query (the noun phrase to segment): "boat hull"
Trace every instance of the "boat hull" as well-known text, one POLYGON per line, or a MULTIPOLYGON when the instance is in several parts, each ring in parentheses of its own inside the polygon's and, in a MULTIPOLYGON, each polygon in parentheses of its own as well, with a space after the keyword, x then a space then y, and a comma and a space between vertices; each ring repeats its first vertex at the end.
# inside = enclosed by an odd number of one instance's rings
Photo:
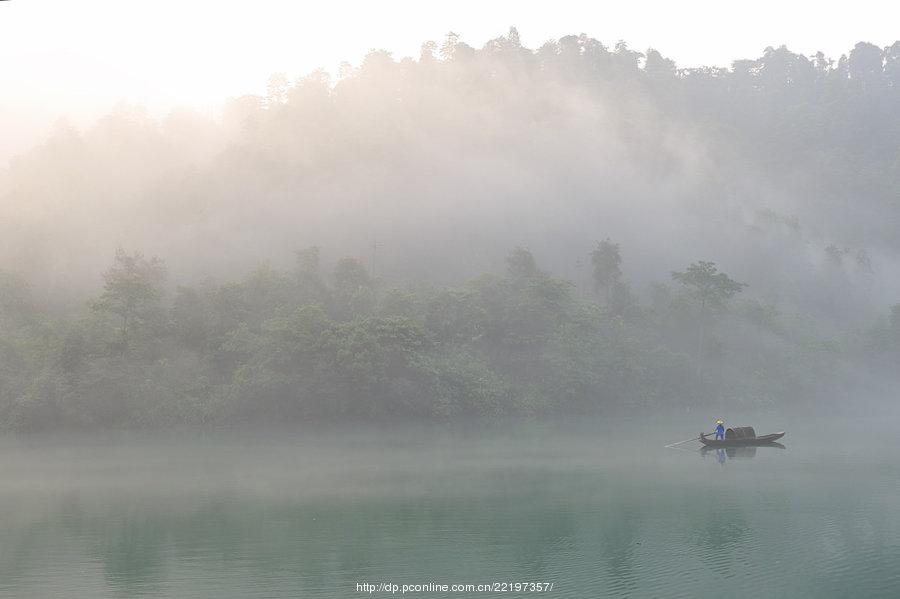
POLYGON ((776 433, 749 438, 717 440, 708 438, 705 434, 700 434, 700 440, 705 446, 714 447, 728 447, 745 446, 764 445, 773 443, 784 436, 785 432, 776 433))

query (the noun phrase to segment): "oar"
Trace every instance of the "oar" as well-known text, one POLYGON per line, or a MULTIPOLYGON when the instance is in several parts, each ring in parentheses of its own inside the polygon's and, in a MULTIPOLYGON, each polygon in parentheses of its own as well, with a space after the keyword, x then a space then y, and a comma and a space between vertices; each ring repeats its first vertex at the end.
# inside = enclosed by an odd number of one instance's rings
MULTIPOLYGON (((693 441, 699 440, 701 436, 698 436, 698 437, 670 444, 665 446, 666 448, 670 448, 678 445, 693 441)), ((709 434, 713 434, 711 433, 706 433, 709 434)))

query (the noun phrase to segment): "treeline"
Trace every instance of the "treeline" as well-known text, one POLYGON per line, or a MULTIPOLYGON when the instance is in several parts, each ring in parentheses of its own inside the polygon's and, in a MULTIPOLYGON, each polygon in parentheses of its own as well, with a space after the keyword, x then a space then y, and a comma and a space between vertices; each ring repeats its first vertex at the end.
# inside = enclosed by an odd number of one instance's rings
POLYGON ((679 409, 712 401, 742 402, 757 406, 799 401, 838 376, 839 350, 832 342, 814 336, 808 327, 795 327, 773 306, 742 298, 745 286, 706 262, 693 263, 656 286, 651 305, 639 302, 623 278, 618 244, 601 241, 590 255, 595 290, 591 297, 580 297, 572 284, 539 269, 530 251, 518 247, 508 255, 505 274, 485 274, 454 288, 425 283, 392 288, 370 275, 359 261, 345 257, 327 274, 321 272, 318 248, 301 251, 291 272, 261 267, 240 281, 180 287, 167 295, 163 262, 120 250, 104 276, 103 290, 83 308, 63 315, 41 308, 21 281, 6 275, 0 288, 2 311, 0 393, 0 422, 4 428, 30 429, 69 426, 129 427, 309 420, 410 418, 441 419, 551 413, 608 413, 623 409, 679 409))
POLYGON ((227 101, 221 121, 181 110, 159 120, 134 107, 123 107, 83 131, 61 124, 46 143, 16 158, 0 176, 0 264, 24 276, 0 276, 0 422, 7 427, 245 422, 252 419, 410 417, 434 418, 586 411, 723 401, 774 404, 815 396, 850 371, 889 381, 900 355, 900 312, 891 312, 900 265, 897 195, 900 184, 900 44, 883 49, 862 42, 838 60, 775 48, 726 68, 681 69, 652 49, 643 53, 578 34, 527 49, 514 29, 476 50, 452 34, 440 43, 425 43, 418 59, 401 59, 376 50, 335 79, 320 71, 294 80, 275 75, 266 93, 227 101), (320 265, 316 251, 290 252, 315 243, 336 254, 367 257, 320 265), (123 252, 106 268, 115 246, 140 247, 167 262, 123 252), (598 236, 611 235, 627 249, 627 282, 617 244, 604 241, 586 256, 598 236), (703 255, 729 266, 724 274, 703 255))
POLYGON ((182 110, 156 120, 138 107, 123 106, 84 131, 60 124, 45 144, 16 158, 0 181, 0 264, 29 273, 42 284, 85 292, 116 246, 139 247, 168 259, 173 280, 188 280, 207 274, 226 277, 268 260, 277 262, 299 246, 316 243, 340 254, 364 256, 380 240, 379 273, 401 278, 459 280, 499 267, 507 247, 528 246, 556 273, 575 279, 574 265, 601 230, 634 248, 636 276, 659 280, 665 273, 651 271, 674 249, 683 263, 703 254, 742 265, 757 290, 767 281, 751 272, 753 264, 774 279, 799 280, 796 296, 820 295, 812 280, 831 246, 866 252, 876 277, 892 278, 898 259, 896 194, 900 180, 900 43, 884 48, 860 42, 845 57, 803 56, 780 46, 726 68, 681 68, 655 50, 637 52, 623 43, 608 45, 586 35, 567 36, 533 49, 523 46, 515 29, 475 49, 456 35, 424 44, 417 59, 401 59, 376 50, 335 77, 319 71, 295 79, 274 75, 266 93, 227 100, 221 120, 182 110))

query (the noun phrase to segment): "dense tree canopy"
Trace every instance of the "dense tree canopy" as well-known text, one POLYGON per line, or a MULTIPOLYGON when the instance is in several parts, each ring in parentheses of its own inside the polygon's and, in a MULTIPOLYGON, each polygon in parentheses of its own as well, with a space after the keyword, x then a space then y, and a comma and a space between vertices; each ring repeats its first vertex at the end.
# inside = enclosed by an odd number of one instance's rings
POLYGON ((862 41, 840 58, 798 55, 782 45, 722 67, 681 68, 656 50, 639 51, 576 34, 526 49, 514 29, 476 49, 455 34, 424 44, 417 60, 374 51, 335 78, 319 71, 295 79, 274 75, 264 94, 230 99, 218 121, 182 110, 157 120, 138 107, 122 106, 82 132, 61 122, 44 144, 18 156, 0 176, 0 353, 0 423, 22 427, 62 423, 126 425, 243 420, 250 418, 411 416, 430 417, 588 410, 720 399, 773 403, 805 397, 848 372, 896 373, 900 258, 900 42, 883 49, 862 41), (158 260, 122 251, 108 264, 117 247, 137 248, 158 260))
MULTIPOLYGON (((685 332, 705 317, 688 308, 700 293, 723 300, 743 287, 705 261, 684 270, 685 290, 661 288, 652 306, 626 294, 625 304, 611 304, 603 298, 579 298, 573 285, 540 269, 532 252, 520 246, 509 253, 505 275, 484 274, 456 288, 417 284, 394 288, 371 276, 361 263, 351 258, 338 259, 330 276, 319 275, 318 248, 300 251, 295 273, 260 267, 240 281, 181 286, 164 299, 159 286, 164 268, 159 260, 118 250, 96 301, 64 318, 50 322, 23 282, 7 277, 2 287, 4 371, 0 372, 0 425, 18 428, 57 426, 155 426, 179 423, 224 423, 304 419, 419 418, 437 419, 525 414, 610 412, 628 407, 651 411, 723 399, 767 406, 809 396, 837 377, 827 343, 754 302, 732 307, 718 300, 718 326, 710 336, 718 351, 708 357, 718 374, 699 381, 692 374, 695 357, 685 332)), ((599 245, 615 253, 617 266, 622 261, 618 245, 608 240, 599 245)))

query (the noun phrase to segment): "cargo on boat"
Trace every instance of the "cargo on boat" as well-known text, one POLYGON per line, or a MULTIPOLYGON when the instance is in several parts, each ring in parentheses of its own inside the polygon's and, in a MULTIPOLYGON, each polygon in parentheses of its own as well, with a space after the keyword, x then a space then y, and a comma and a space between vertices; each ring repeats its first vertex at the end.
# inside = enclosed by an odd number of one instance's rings
POLYGON ((746 427, 733 427, 726 429, 724 440, 710 439, 705 433, 701 433, 699 439, 704 445, 712 447, 719 447, 761 445, 772 443, 783 437, 786 432, 780 432, 759 436, 757 436, 753 427, 748 426, 746 427))

